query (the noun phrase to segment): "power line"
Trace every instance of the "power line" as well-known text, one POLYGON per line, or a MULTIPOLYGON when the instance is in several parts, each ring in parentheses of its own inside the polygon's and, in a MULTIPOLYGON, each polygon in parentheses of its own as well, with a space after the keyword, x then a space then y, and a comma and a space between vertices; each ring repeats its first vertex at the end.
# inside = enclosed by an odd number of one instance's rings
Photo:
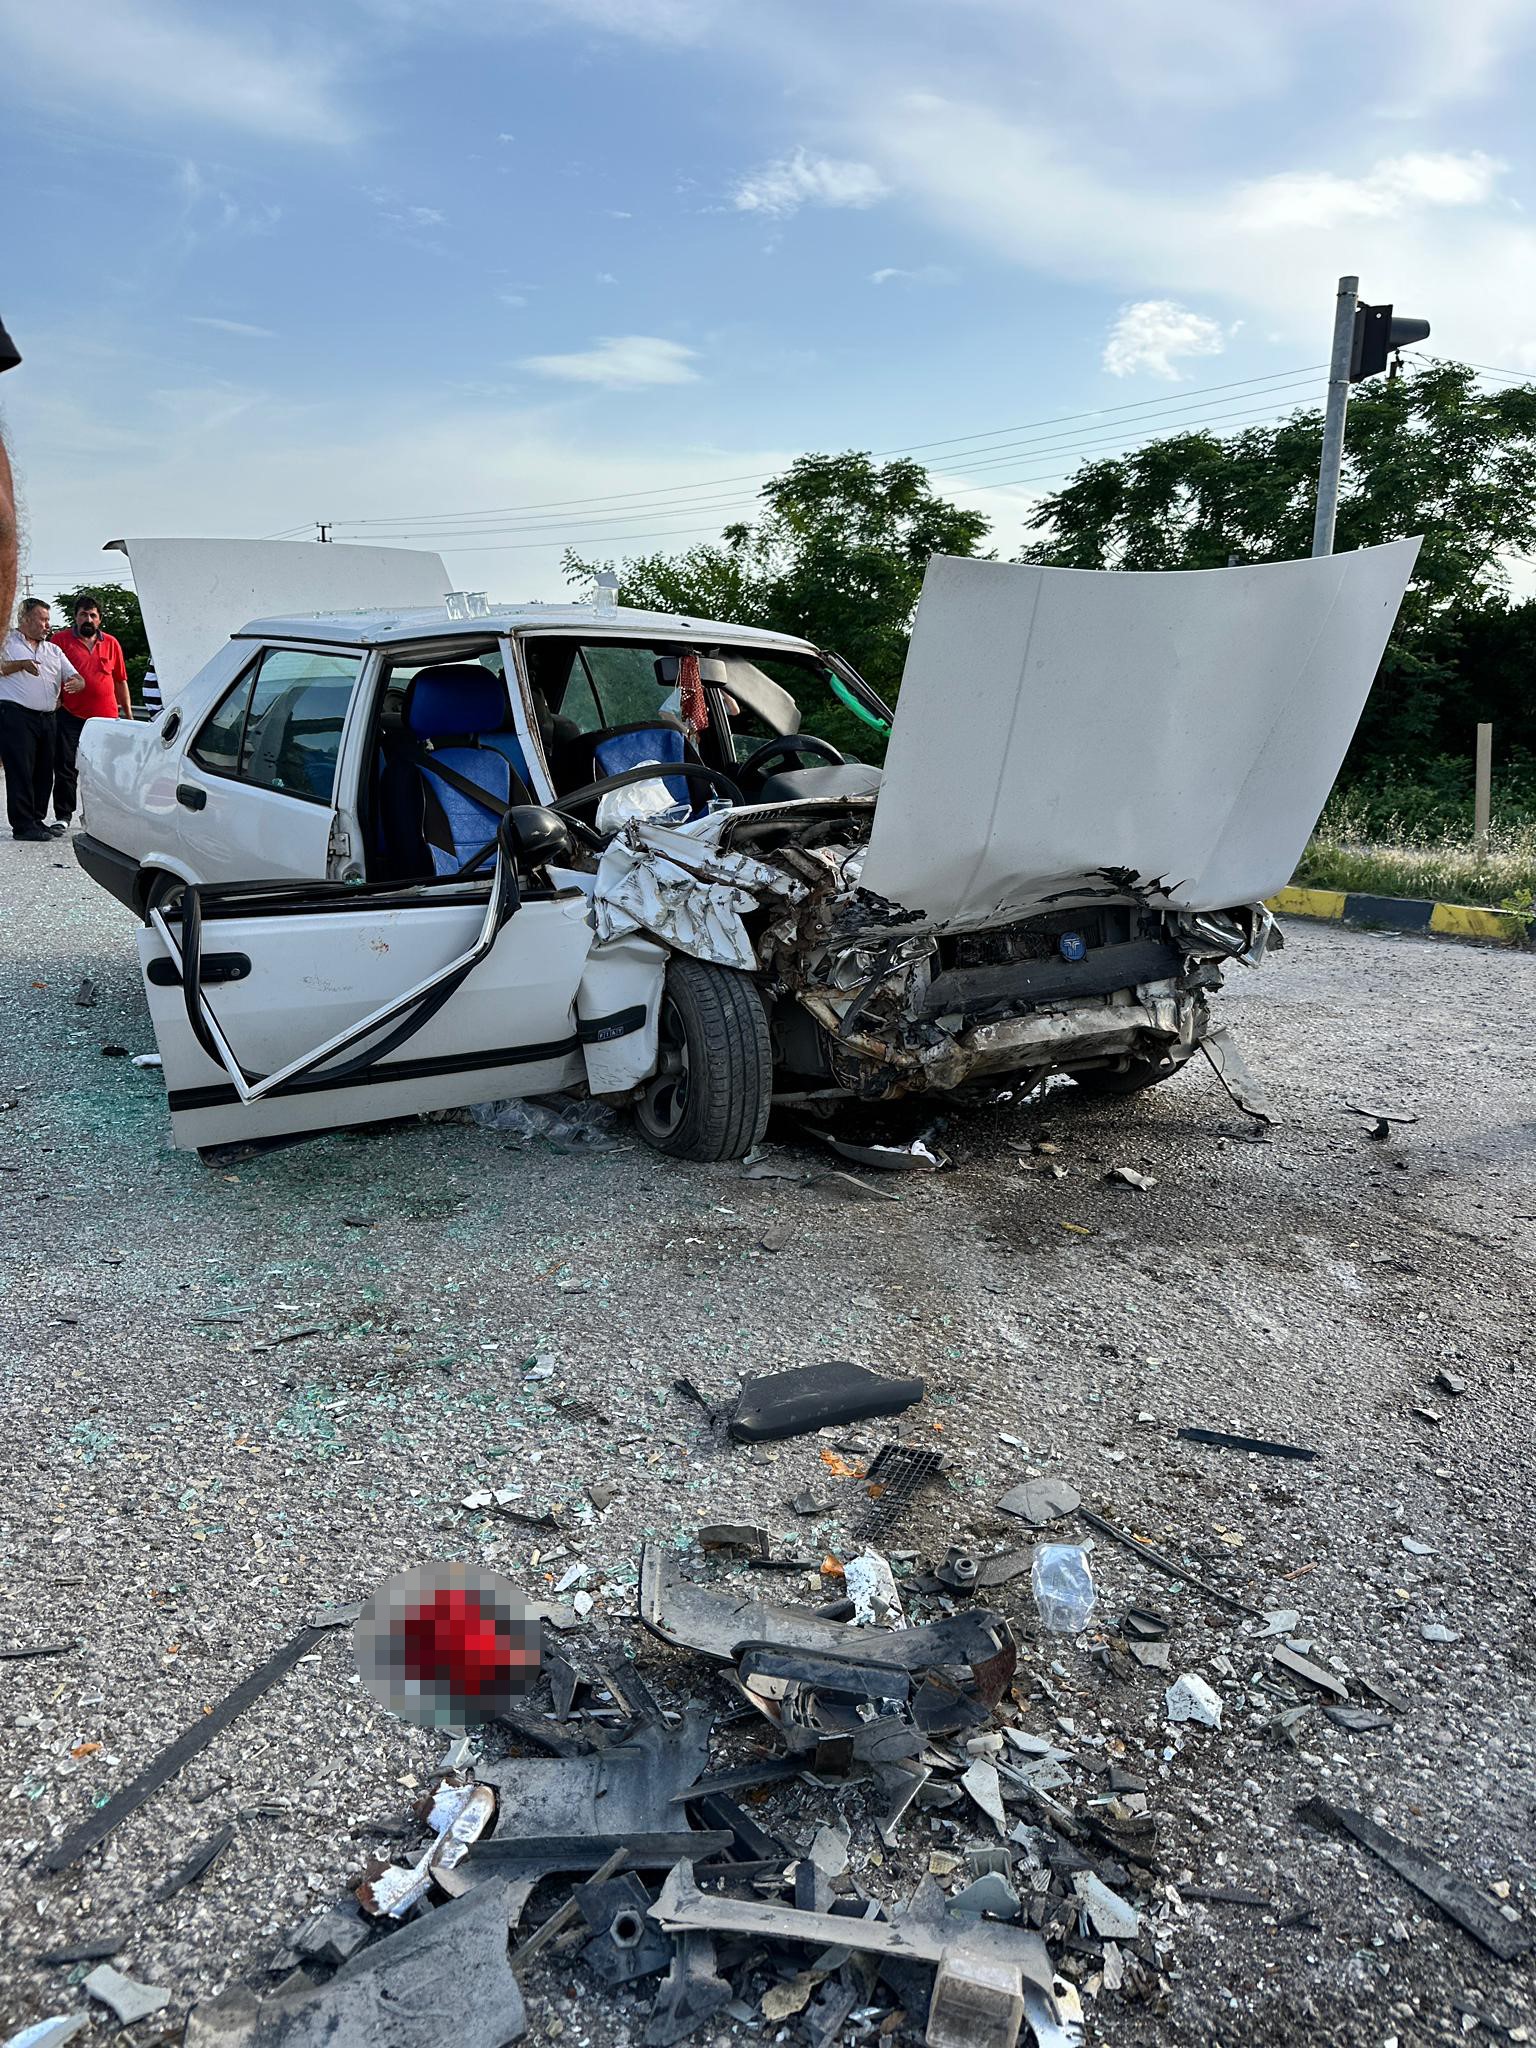
MULTIPOLYGON (((1176 399, 1142 400, 1038 419, 1003 428, 911 444, 874 452, 875 460, 940 447, 956 447, 966 442, 1002 439, 1010 435, 1085 419, 1106 418, 1126 412, 1140 412, 1151 415, 1179 408, 1203 396, 1313 375, 1327 365, 1314 364, 1256 377, 1193 388, 1176 399)), ((455 519, 487 518, 588 505, 600 508, 634 500, 713 490, 729 485, 759 482, 775 473, 763 471, 709 479, 688 486, 662 486, 613 495, 601 494, 555 501, 537 501, 516 505, 431 514, 383 515, 340 520, 337 525, 399 528, 408 525, 419 527, 455 519)))
MULTIPOLYGON (((547 516, 497 524, 421 530, 410 526, 370 533, 372 540, 431 540, 449 546, 456 552, 479 552, 454 546, 456 536, 470 538, 500 534, 558 537, 579 536, 580 529, 594 525, 626 528, 636 538, 677 530, 660 522, 708 511, 725 512, 750 509, 759 502, 755 497, 730 497, 664 503, 627 512, 596 512, 563 519, 547 516)), ((1107 455, 1165 437, 1163 428, 1129 444, 1120 439, 1127 421, 1117 433, 1053 437, 1022 442, 973 465, 971 474, 937 471, 949 489, 991 490, 1061 472, 1035 473, 1027 478, 971 482, 974 473, 1006 467, 1031 455, 1107 455)), ((1271 406, 1207 412, 1179 423, 1178 431, 1201 429, 1217 424, 1275 418, 1271 406)), ((623 532, 603 534, 603 540, 623 540, 623 532)))
MULTIPOLYGON (((710 525, 684 528, 656 525, 629 532, 579 536, 576 543, 585 549, 595 549, 611 544, 633 548, 650 539, 660 539, 669 543, 719 534, 720 521, 710 525)), ((561 528, 540 538, 470 547, 453 546, 454 556, 526 551, 560 546, 570 535, 570 527, 561 528)), ((1000 479, 974 487, 978 492, 1008 488, 1030 483, 1061 482, 1067 473, 1059 469, 1000 479)), ((1118 453, 1129 453, 1163 437, 1154 433, 1103 452, 1105 460, 1118 453)), ((685 508, 674 508, 669 516, 674 519, 692 516, 685 508)), ((1263 416, 1278 421, 1286 414, 1270 414, 1260 408, 1263 416)))

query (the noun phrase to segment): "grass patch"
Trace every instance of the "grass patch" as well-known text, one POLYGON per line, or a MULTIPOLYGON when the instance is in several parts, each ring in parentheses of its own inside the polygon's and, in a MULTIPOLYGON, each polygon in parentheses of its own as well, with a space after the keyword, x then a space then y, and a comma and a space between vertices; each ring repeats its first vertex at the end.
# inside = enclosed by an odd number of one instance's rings
POLYGON ((1536 894, 1536 815, 1508 814, 1492 823, 1487 852, 1473 850, 1469 822, 1448 824, 1430 807, 1386 811, 1379 792, 1335 791, 1295 872, 1295 885, 1529 911, 1536 894))

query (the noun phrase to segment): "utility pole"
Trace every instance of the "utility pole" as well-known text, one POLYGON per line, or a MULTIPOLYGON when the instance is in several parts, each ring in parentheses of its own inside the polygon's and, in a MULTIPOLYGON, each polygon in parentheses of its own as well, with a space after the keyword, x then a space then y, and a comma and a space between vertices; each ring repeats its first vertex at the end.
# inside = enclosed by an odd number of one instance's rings
POLYGON ((1476 727, 1473 843, 1476 853, 1486 855, 1488 848, 1491 801, 1491 775, 1492 723, 1478 723, 1476 727))
POLYGON ((1359 285, 1358 277, 1348 276, 1339 278, 1329 376, 1328 392, 1312 546, 1313 557, 1332 554, 1342 464, 1345 426, 1350 385, 1359 285))

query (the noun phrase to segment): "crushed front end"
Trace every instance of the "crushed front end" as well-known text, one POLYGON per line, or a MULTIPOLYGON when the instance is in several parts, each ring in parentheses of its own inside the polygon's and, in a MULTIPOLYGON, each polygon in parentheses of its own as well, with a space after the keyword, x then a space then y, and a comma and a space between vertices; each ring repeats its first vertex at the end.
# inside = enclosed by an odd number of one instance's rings
POLYGON ((840 819, 740 817, 729 834, 731 844, 781 869, 804 886, 790 902, 775 904, 754 933, 761 982, 768 997, 781 1087, 834 1088, 871 1101, 933 1090, 951 1091, 1001 1076, 1039 1080, 1050 1073, 1159 1076, 1183 1064, 1215 1028, 1209 1005, 1227 961, 1255 965, 1279 938, 1268 910, 1257 904, 1195 915, 1158 906, 1156 888, 1119 875, 1096 878, 1097 901, 956 933, 925 933, 911 908, 890 903, 861 889, 863 818, 846 808, 840 819))

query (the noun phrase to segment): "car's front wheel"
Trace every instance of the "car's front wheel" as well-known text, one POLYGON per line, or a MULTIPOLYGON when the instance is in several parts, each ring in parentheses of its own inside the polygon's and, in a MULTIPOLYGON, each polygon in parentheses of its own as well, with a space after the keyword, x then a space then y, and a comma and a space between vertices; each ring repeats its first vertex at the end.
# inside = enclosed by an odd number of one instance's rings
POLYGON ((767 1016, 758 990, 749 975, 684 957, 675 957, 668 965, 660 1012, 657 1070, 636 1103, 635 1116, 642 1135, 661 1152, 697 1161, 720 1161, 743 1157, 761 1141, 768 1121, 772 1092, 772 1052, 767 1016))

